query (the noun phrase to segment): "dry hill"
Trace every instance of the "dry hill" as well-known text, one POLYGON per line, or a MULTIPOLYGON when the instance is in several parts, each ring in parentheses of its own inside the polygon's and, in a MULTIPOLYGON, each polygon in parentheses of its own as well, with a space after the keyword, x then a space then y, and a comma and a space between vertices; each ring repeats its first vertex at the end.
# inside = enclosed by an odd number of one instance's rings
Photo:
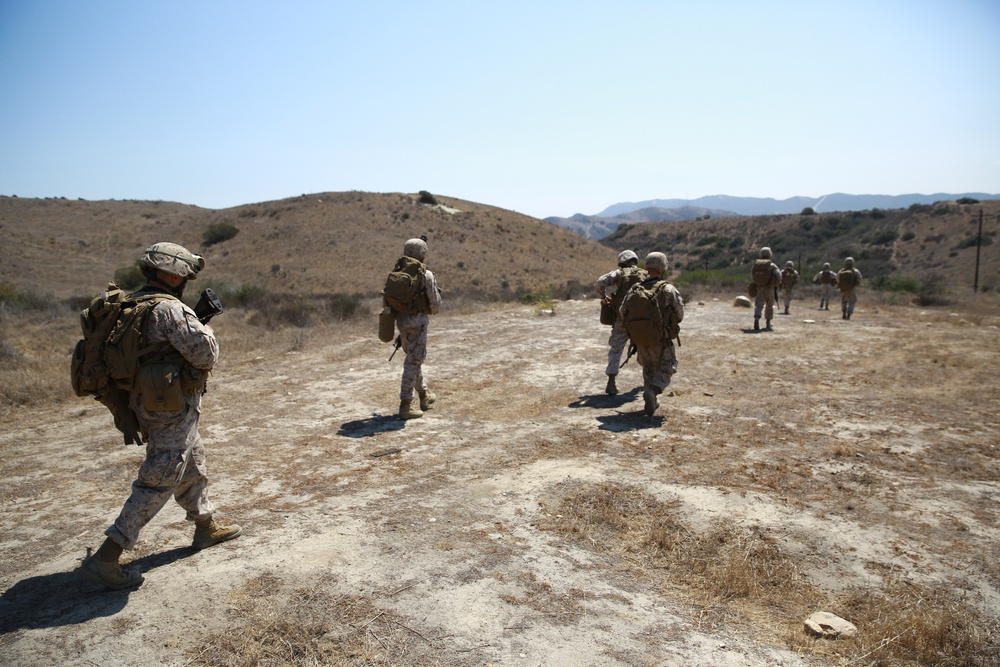
POLYGON ((596 274, 615 263, 615 251, 554 225, 504 209, 440 196, 437 205, 421 204, 418 194, 347 192, 316 194, 219 210, 159 201, 94 201, 0 197, 0 232, 5 240, 0 249, 0 281, 12 282, 19 291, 33 287, 63 297, 90 295, 119 269, 132 265, 146 246, 157 241, 176 241, 203 254, 208 261, 207 280, 252 283, 269 293, 302 292, 313 294, 375 295, 407 238, 428 235, 431 251, 428 261, 445 292, 501 300, 544 289, 574 290, 573 281, 589 286, 596 274), (240 230, 234 238, 205 247, 202 236, 212 225, 227 223, 240 230))
POLYGON ((994 290, 1000 287, 1000 255, 993 241, 1000 225, 1000 201, 985 201, 975 204, 941 202, 931 205, 914 205, 907 209, 857 211, 803 215, 778 215, 648 223, 623 226, 601 242, 617 249, 633 248, 642 253, 658 249, 667 253, 676 275, 701 270, 727 275, 736 280, 745 280, 750 262, 762 245, 771 246, 779 263, 789 260, 805 264, 800 270, 809 279, 827 262, 838 268, 846 256, 855 256, 869 286, 881 286, 890 278, 920 281, 937 280, 949 290, 960 291, 972 288, 975 273, 976 239, 980 210, 984 219, 979 281, 980 289, 994 290))

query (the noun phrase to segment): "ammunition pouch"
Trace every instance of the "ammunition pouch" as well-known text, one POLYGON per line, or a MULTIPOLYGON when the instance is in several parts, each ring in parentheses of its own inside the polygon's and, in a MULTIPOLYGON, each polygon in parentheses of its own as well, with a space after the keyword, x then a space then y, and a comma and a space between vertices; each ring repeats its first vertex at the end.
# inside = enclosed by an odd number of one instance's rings
POLYGON ((179 411, 184 409, 186 403, 182 386, 180 369, 174 363, 165 362, 147 364, 140 368, 136 376, 136 386, 141 394, 144 407, 150 412, 171 411, 179 411))

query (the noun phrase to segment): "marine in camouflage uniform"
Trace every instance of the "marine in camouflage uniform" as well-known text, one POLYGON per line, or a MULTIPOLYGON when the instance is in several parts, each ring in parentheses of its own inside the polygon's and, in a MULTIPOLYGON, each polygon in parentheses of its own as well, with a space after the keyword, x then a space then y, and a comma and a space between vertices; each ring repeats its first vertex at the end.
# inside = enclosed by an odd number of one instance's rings
POLYGON ((605 392, 609 395, 616 395, 618 391, 616 384, 616 376, 619 372, 622 353, 628 341, 628 335, 621 318, 617 316, 627 288, 628 274, 636 271, 638 280, 644 280, 647 276, 646 272, 638 268, 638 256, 631 250, 625 250, 618 254, 618 268, 599 277, 596 283, 596 289, 600 299, 611 307, 616 316, 614 320, 608 342, 607 364, 605 373, 608 377, 605 392))
POLYGON ((172 497, 186 512, 186 518, 196 524, 193 546, 200 549, 240 536, 239 525, 221 526, 213 520, 215 509, 209 497, 204 447, 198 429, 205 378, 218 359, 219 347, 212 328, 200 322, 194 311, 180 300, 186 282, 193 279, 204 266, 204 260, 177 244, 159 243, 148 248, 139 263, 148 283, 138 294, 162 293, 168 296, 155 304, 145 320, 144 343, 148 345, 160 344, 167 358, 179 368, 184 396, 179 409, 151 409, 139 385, 129 394, 129 406, 135 414, 146 446, 145 459, 140 467, 130 495, 113 525, 106 530, 107 538, 99 550, 85 560, 78 573, 81 578, 116 589, 132 587, 143 581, 139 573, 124 570, 117 561, 123 551, 135 547, 141 530, 172 497))
MULTIPOLYGON (((441 295, 433 273, 425 267, 424 274, 424 292, 426 296, 426 306, 422 306, 413 314, 397 314, 396 323, 405 355, 400 391, 400 401, 399 416, 404 419, 420 418, 437 398, 430 390, 421 368, 426 356, 428 334, 429 316, 438 313, 441 305, 441 295), (419 409, 412 405, 414 390, 419 395, 419 409)), ((425 240, 418 238, 408 240, 404 245, 404 255, 423 263, 427 257, 428 247, 425 240)))
POLYGON ((838 274, 838 287, 841 292, 842 318, 849 320, 854 310, 857 299, 856 292, 862 280, 862 275, 859 269, 855 268, 855 263, 853 257, 847 257, 844 261, 844 267, 838 274), (853 280, 849 280, 848 274, 853 274, 853 280))
MULTIPOLYGON (((760 286, 756 288, 754 319, 754 331, 760 331, 759 323, 762 313, 766 323, 765 330, 772 331, 771 323, 775 303, 774 288, 781 284, 781 269, 771 261, 770 265, 771 279, 767 286, 760 286)), ((768 247, 762 247, 759 253, 759 259, 768 259, 772 258, 772 250, 768 247)))
MULTIPOLYGON (((666 324, 672 317, 678 324, 684 319, 684 301, 677 289, 664 278, 667 266, 667 258, 663 252, 652 252, 647 255, 644 265, 650 277, 640 284, 647 289, 654 290, 664 327, 663 338, 660 345, 637 345, 637 360, 643 370, 643 384, 644 412, 649 416, 653 415, 658 406, 658 397, 671 382, 672 375, 676 373, 678 366, 674 342, 669 336, 666 324)), ((625 319, 625 306, 624 301, 618 319, 625 319)))
POLYGON ((823 268, 813 279, 813 283, 818 283, 820 286, 820 310, 829 310, 829 305, 832 288, 837 286, 837 274, 831 270, 829 263, 824 263, 823 268))
POLYGON ((781 292, 783 300, 784 310, 784 314, 788 315, 793 292, 799 278, 799 273, 795 270, 793 261, 790 260, 786 262, 785 268, 781 272, 781 292))

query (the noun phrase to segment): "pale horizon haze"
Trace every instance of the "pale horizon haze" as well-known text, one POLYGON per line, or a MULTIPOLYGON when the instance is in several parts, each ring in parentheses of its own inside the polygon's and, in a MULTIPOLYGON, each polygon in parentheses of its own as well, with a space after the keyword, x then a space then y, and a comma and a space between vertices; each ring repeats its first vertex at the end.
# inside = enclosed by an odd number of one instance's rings
POLYGON ((166 200, 216 209, 326 191, 415 192, 422 190, 544 217, 595 214, 618 202, 717 195, 782 198, 833 194, 1000 193, 1000 3, 995 0, 923 0, 708 2, 433 2, 179 1, 170 3, 0 0, 0 194, 24 197, 166 200))

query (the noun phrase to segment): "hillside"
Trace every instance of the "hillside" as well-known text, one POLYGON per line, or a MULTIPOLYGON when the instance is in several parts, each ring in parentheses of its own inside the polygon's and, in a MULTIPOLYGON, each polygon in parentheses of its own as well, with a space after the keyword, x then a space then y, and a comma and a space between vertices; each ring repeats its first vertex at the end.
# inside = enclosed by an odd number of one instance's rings
POLYGON ((772 247, 779 264, 792 259, 809 280, 827 262, 838 268, 846 255, 855 258, 869 285, 877 286, 890 278, 911 278, 918 281, 936 280, 949 289, 958 290, 972 288, 975 274, 976 238, 980 209, 983 213, 984 244, 980 258, 979 287, 995 291, 1000 285, 1000 248, 994 242, 1000 220, 1000 200, 971 205, 943 202, 933 205, 915 205, 903 210, 876 210, 812 215, 781 215, 742 217, 623 226, 601 242, 617 250, 631 248, 642 254, 656 249, 667 253, 675 275, 702 270, 732 276, 735 283, 744 280, 750 262, 763 244, 772 247))
POLYGON ((570 218, 548 217, 546 221, 571 230, 584 237, 596 240, 602 239, 613 233, 623 224, 692 220, 704 218, 735 216, 735 212, 716 209, 686 206, 675 208, 650 207, 631 211, 611 217, 587 216, 579 213, 570 218))
POLYGON ((254 285, 270 293, 376 295, 407 238, 427 234, 431 251, 428 260, 446 294, 463 294, 488 300, 514 298, 524 293, 548 288, 561 289, 574 281, 589 285, 596 267, 615 266, 614 251, 557 226, 507 210, 440 196, 438 206, 422 204, 416 194, 348 192, 315 194, 218 210, 169 202, 149 201, 94 201, 0 197, 0 281, 12 282, 19 291, 35 287, 61 298, 91 294, 111 278, 116 270, 133 265, 145 247, 157 241, 176 241, 204 255, 207 261, 206 281, 232 281, 254 285), (235 237, 205 248, 202 236, 211 225, 226 222, 240 229, 235 237))

